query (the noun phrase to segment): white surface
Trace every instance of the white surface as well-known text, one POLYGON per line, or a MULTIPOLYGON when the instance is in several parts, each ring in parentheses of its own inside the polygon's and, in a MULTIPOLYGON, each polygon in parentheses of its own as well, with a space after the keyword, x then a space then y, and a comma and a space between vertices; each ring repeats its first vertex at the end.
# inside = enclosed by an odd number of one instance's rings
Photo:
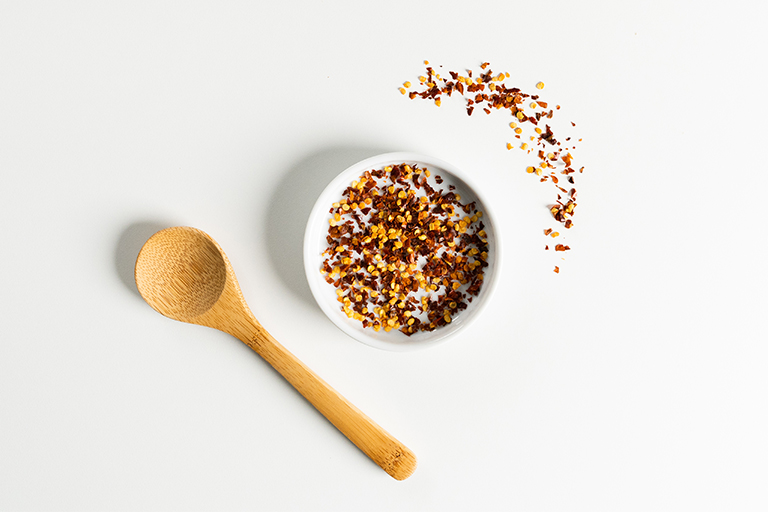
POLYGON ((332 0, 325 2, 3 2, 0 6, 0 227, 0 510, 419 510, 522 510, 527 511, 766 510, 768 439, 765 234, 762 187, 766 168, 765 5, 757 2, 603 2, 367 3, 332 0), (504 270, 496 297, 481 320, 448 344, 414 353, 387 353, 355 342, 337 330, 312 300, 301 264, 302 232, 313 201, 332 176, 361 158, 396 149, 441 157, 489 184, 487 197, 503 224, 504 270), (244 345, 218 332, 167 320, 141 301, 132 282, 132 264, 139 247, 154 230, 176 224, 192 225, 210 233, 226 250, 253 311, 268 329, 304 362, 417 453, 420 466, 410 480, 395 482, 360 453, 244 345), (459 71, 487 61, 526 90, 542 79, 549 99, 562 105, 559 120, 576 122, 585 173, 578 178, 579 208, 566 261, 543 250, 551 188, 531 181, 522 152, 503 148, 510 136, 506 116, 466 115, 459 102, 445 100, 442 107, 401 97, 396 88, 423 73, 422 59, 459 71))
POLYGON ((430 348, 450 340, 478 319, 491 301, 500 276, 500 260, 503 256, 498 238, 494 212, 484 200, 482 188, 472 182, 468 175, 449 163, 429 156, 406 152, 395 152, 372 156, 349 166, 332 180, 320 194, 310 213, 304 237, 303 262, 309 288, 319 307, 338 328, 356 340, 376 348, 401 352, 430 348), (384 330, 376 331, 370 327, 366 328, 357 320, 348 318, 340 307, 335 287, 326 282, 326 275, 319 272, 325 258, 323 254, 329 245, 327 241, 331 205, 341 199, 352 182, 356 182, 366 172, 404 163, 431 171, 430 185, 436 189, 448 191, 450 185, 465 206, 475 202, 475 209, 483 213, 482 221, 488 248, 483 284, 478 295, 474 296, 465 309, 455 316, 452 322, 434 330, 418 332, 408 337, 396 329, 389 332, 384 330), (441 185, 434 181, 435 176, 441 176, 441 185))

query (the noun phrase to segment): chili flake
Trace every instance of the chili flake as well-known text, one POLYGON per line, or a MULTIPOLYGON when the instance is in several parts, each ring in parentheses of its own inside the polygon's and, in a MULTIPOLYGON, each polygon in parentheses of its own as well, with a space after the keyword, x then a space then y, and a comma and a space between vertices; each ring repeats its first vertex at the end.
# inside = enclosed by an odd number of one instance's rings
POLYGON ((377 331, 396 329, 409 336, 420 331, 430 331, 447 324, 478 295, 482 286, 489 248, 482 220, 483 215, 474 202, 463 203, 451 186, 448 191, 434 187, 444 181, 436 174, 431 179, 429 169, 403 163, 379 169, 367 170, 343 192, 342 198, 329 209, 328 247, 324 252, 321 270, 327 282, 335 287, 341 309, 346 315, 377 331))
MULTIPOLYGON (((549 147, 548 151, 539 150, 537 154, 540 163, 538 168, 528 165, 526 169, 527 173, 536 175, 540 182, 551 182, 560 193, 565 191, 559 185, 558 173, 565 176, 570 184, 575 184, 572 174, 576 172, 573 163, 574 157, 567 149, 575 150, 575 145, 569 148, 561 148, 561 142, 557 140, 548 121, 554 117, 555 110, 560 110, 560 105, 555 105, 554 111, 538 94, 529 94, 516 87, 508 87, 504 81, 511 76, 508 72, 494 74, 488 62, 482 62, 478 78, 473 78, 473 70, 467 70, 465 75, 452 71, 447 72, 450 78, 442 78, 425 60, 426 76, 418 77, 425 89, 421 91, 411 91, 408 96, 411 100, 417 98, 433 100, 438 106, 442 95, 451 96, 454 92, 465 98, 467 115, 471 116, 477 106, 487 114, 495 110, 507 110, 514 119, 509 125, 516 133, 515 137, 520 138, 523 126, 528 123, 534 127, 530 140, 539 148, 549 147), (526 111, 526 103, 530 110, 526 111)), ((573 226, 572 218, 575 214, 576 202, 576 191, 573 187, 569 193, 570 198, 563 204, 561 194, 557 193, 557 202, 549 207, 552 217, 569 229, 573 226)), ((535 150, 523 141, 518 147, 529 154, 535 150)), ((535 86, 539 91, 544 89, 544 82, 538 82, 535 86)), ((515 146, 507 141, 506 147, 509 151, 515 146)), ((583 172, 584 167, 580 167, 579 173, 583 172)), ((570 126, 575 127, 576 123, 572 122, 570 126)), ((570 141, 571 137, 567 137, 565 141, 570 141)))

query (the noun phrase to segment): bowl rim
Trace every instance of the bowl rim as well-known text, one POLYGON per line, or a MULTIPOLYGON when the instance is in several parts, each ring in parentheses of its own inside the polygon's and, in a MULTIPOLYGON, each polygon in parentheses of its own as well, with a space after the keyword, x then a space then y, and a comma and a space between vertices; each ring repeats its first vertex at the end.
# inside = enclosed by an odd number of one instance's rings
POLYGON ((315 301, 328 319, 343 332, 357 341, 373 347, 389 351, 401 352, 418 350, 444 342, 453 337, 475 321, 491 300, 499 281, 502 253, 498 219, 478 188, 465 173, 453 165, 440 159, 418 153, 402 151, 383 153, 362 160, 349 166, 332 179, 318 197, 308 218, 304 234, 303 249, 304 268, 309 287, 315 301), (382 167, 395 162, 416 163, 446 171, 463 182, 482 206, 485 223, 492 226, 494 249, 493 266, 490 278, 484 280, 482 291, 473 304, 474 313, 465 317, 458 315, 452 329, 446 330, 442 334, 432 334, 439 331, 431 331, 428 339, 399 343, 378 339, 355 328, 335 311, 326 299, 320 285, 330 286, 323 280, 321 284, 315 275, 319 273, 317 266, 318 256, 311 249, 318 236, 317 230, 323 228, 326 223, 321 223, 318 217, 325 217, 327 208, 331 205, 338 189, 342 190, 354 179, 353 174, 360 174, 370 168, 382 167))

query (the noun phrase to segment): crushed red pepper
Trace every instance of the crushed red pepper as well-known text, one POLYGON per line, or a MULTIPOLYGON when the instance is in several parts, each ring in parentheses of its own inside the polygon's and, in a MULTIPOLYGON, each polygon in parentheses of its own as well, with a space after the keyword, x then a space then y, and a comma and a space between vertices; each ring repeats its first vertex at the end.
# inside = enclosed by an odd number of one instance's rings
MULTIPOLYGON (((463 203, 453 187, 436 189, 429 180, 431 173, 428 169, 404 163, 366 171, 343 192, 342 198, 331 206, 327 244, 321 269, 327 282, 335 287, 342 310, 346 315, 377 331, 396 329, 409 336, 422 331, 430 331, 447 324, 479 294, 482 285, 489 249, 481 213, 474 202, 463 203)), ((433 181, 438 185, 444 181, 435 174, 433 181)))
MULTIPOLYGON (((450 97, 455 93, 464 97, 468 116, 472 116, 477 106, 489 115, 493 110, 507 110, 515 120, 509 126, 514 129, 516 138, 521 140, 522 125, 529 123, 536 135, 529 135, 529 141, 539 149, 535 154, 540 162, 537 167, 529 166, 527 172, 538 176, 540 182, 550 182, 557 188, 557 199, 549 208, 553 219, 561 223, 567 229, 572 228, 576 205, 576 189, 572 187, 568 190, 559 185, 561 179, 565 179, 570 185, 576 184, 573 176, 576 172, 573 163, 574 157, 569 151, 577 146, 565 147, 556 139, 552 128, 548 122, 561 107, 556 104, 553 110, 538 94, 527 94, 517 87, 508 87, 504 81, 511 76, 508 72, 495 74, 487 61, 480 65, 481 71, 475 79, 472 70, 467 70, 465 76, 449 70, 449 78, 441 76, 432 66, 426 65, 426 76, 418 77, 423 90, 407 92, 410 99, 420 98, 434 101, 437 106, 441 106, 441 97, 445 95, 450 97), (558 178, 558 173, 565 178, 558 178)), ((517 146, 529 154, 535 150, 525 141, 517 146)), ((535 85, 538 90, 544 89, 544 83, 540 82, 535 85)), ((514 144, 507 142, 506 149, 512 149, 514 144)), ((567 137, 564 142, 569 142, 572 137, 567 137)), ((576 127, 575 123, 571 121, 571 126, 576 127)), ((402 94, 406 93, 405 89, 401 89, 402 94)), ((411 82, 405 82, 409 88, 411 82)), ((584 166, 578 172, 583 172, 584 166)))

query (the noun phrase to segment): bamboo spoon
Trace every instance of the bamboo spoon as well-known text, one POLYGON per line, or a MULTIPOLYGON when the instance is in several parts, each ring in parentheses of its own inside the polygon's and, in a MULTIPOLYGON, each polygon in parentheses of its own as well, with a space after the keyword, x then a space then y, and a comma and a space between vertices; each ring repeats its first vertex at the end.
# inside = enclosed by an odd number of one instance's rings
POLYGON ((149 305, 163 315, 176 320, 217 329, 237 337, 267 361, 341 432, 371 459, 395 479, 402 480, 410 476, 416 468, 417 461, 413 453, 343 397, 276 341, 258 322, 246 304, 230 263, 220 246, 206 233, 190 227, 174 227, 157 232, 145 243, 138 256, 135 268, 135 278, 138 290, 149 305))

